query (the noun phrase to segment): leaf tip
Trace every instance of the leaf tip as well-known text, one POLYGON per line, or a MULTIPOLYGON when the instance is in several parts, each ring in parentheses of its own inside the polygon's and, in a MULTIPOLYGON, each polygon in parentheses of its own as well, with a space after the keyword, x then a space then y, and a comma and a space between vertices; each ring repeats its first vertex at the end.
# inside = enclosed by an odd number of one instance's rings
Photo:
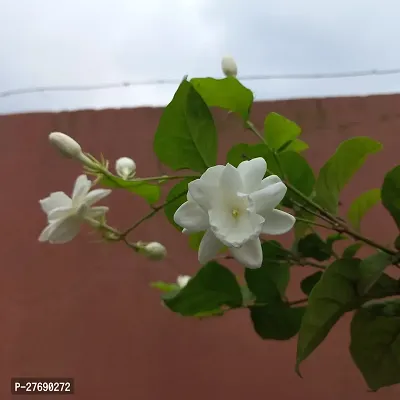
POLYGON ((303 379, 303 377, 300 371, 300 361, 297 361, 295 367, 295 371, 298 376, 303 379))

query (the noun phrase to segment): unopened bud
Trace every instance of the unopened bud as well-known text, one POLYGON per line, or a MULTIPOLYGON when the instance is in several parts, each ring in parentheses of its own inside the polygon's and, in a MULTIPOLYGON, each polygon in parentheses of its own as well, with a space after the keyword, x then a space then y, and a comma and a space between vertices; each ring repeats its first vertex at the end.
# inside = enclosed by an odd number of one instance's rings
POLYGON ((65 156, 69 158, 73 158, 78 159, 82 154, 82 150, 80 145, 74 139, 67 135, 63 133, 59 132, 53 132, 49 134, 49 140, 51 144, 55 147, 65 156))
POLYGON ((147 257, 152 260, 157 260, 155 261, 161 260, 165 258, 167 254, 166 248, 161 244, 157 242, 151 242, 144 246, 143 246, 142 250, 147 257))
POLYGON ((232 57, 228 56, 226 56, 222 58, 222 60, 221 65, 223 73, 228 77, 232 76, 235 77, 237 76, 237 71, 238 73, 237 66, 235 61, 232 57))
POLYGON ((177 279, 177 283, 180 288, 184 288, 187 284, 191 278, 191 276, 185 275, 179 275, 177 279))
POLYGON ((115 168, 118 175, 124 179, 132 178, 135 175, 136 171, 136 165, 134 161, 130 158, 126 157, 121 157, 116 161, 115 168))

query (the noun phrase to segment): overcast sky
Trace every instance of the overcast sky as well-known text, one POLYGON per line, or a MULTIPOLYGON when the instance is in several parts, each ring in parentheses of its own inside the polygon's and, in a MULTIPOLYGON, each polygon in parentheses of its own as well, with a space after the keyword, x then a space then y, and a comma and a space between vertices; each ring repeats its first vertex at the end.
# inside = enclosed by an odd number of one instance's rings
MULTIPOLYGON (((327 73, 360 70, 400 68, 400 0, 139 0, 138 0, 0 0, 0 92, 27 87, 93 84, 138 80, 161 79, 181 79, 184 75, 221 77, 220 60, 223 55, 230 54, 237 60, 239 75, 297 73, 327 73)), ((0 98, 0 113, 31 111, 158 105, 169 103, 177 85, 152 85, 84 92, 37 93, 0 98)), ((257 99, 270 99, 348 95, 363 95, 377 93, 400 92, 400 74, 396 75, 316 80, 275 80, 243 82, 255 92, 257 99)))

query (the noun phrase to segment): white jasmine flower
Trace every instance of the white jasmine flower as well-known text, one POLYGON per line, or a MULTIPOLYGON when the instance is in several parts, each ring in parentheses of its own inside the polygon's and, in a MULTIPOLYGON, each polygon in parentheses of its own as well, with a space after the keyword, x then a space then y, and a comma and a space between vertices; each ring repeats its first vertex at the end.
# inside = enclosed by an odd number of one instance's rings
POLYGON ((167 254, 166 248, 161 244, 157 242, 151 242, 147 244, 142 248, 142 249, 144 253, 149 259, 157 261, 161 260, 165 258, 167 254))
POLYGON ((219 165, 210 168, 198 179, 189 183, 189 189, 186 202, 175 212, 174 220, 178 225, 184 228, 183 233, 193 233, 206 230, 206 232, 200 244, 198 257, 201 264, 205 264, 216 256, 221 248, 221 243, 229 248, 234 257, 247 268, 259 268, 262 263, 262 249, 259 237, 260 233, 275 235, 284 234, 292 228, 296 219, 288 213, 275 209, 285 196, 287 189, 279 177, 274 175, 263 179, 267 167, 264 158, 256 158, 249 161, 244 161, 236 168, 229 164, 225 166, 219 165))
POLYGON ((81 175, 76 179, 71 199, 68 195, 61 191, 52 193, 46 198, 39 201, 42 209, 47 214, 48 220, 48 224, 39 237, 39 241, 43 242, 47 241, 51 243, 65 243, 73 239, 79 232, 81 226, 84 221, 94 222, 108 211, 108 207, 102 206, 93 207, 91 206, 111 193, 111 189, 96 189, 90 192, 91 182, 86 175, 81 175))
POLYGON ((226 56, 222 58, 222 60, 221 65, 223 73, 228 77, 231 76, 236 77, 238 72, 237 67, 235 60, 231 57, 230 56, 226 56))
POLYGON ((135 162, 131 158, 125 157, 120 157, 116 162, 115 167, 117 174, 125 180, 131 178, 135 175, 136 171, 136 166, 135 162))
POLYGON ((181 289, 185 287, 191 278, 191 276, 185 275, 179 275, 177 279, 177 283, 178 285, 181 289))

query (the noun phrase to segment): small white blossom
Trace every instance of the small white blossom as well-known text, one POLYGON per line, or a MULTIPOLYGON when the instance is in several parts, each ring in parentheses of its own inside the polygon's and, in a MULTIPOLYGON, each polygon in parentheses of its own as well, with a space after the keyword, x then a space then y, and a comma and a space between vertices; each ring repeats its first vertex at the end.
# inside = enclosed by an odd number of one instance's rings
POLYGON ((71 199, 68 195, 61 191, 52 193, 46 198, 39 201, 42 209, 47 214, 48 224, 39 237, 39 241, 43 242, 47 241, 51 243, 65 243, 73 239, 78 233, 83 222, 86 221, 93 224, 99 218, 103 216, 108 211, 108 207, 102 206, 93 207, 91 206, 111 193, 111 189, 96 189, 90 192, 91 182, 86 175, 81 175, 76 179, 71 199))
POLYGON ((116 162, 115 167, 117 174, 125 180, 131 178, 135 175, 136 171, 136 166, 135 162, 131 158, 125 157, 120 157, 116 162))
POLYGON ((180 288, 184 288, 187 284, 191 278, 191 276, 185 275, 179 275, 177 279, 177 283, 180 288))
POLYGON ((167 254, 166 248, 161 244, 157 242, 151 242, 142 247, 142 249, 144 253, 149 259, 157 261, 161 260, 165 258, 167 254))
POLYGON ((231 57, 230 56, 226 56, 222 58, 222 60, 221 65, 223 73, 228 77, 231 76, 236 77, 237 75, 238 70, 237 67, 235 60, 231 57))
POLYGON ((81 147, 78 142, 69 136, 63 133, 59 132, 53 132, 49 134, 49 139, 50 143, 54 146, 65 156, 69 158, 73 158, 77 159, 82 155, 82 151, 81 147))
POLYGON ((229 164, 225 166, 219 165, 209 168, 200 178, 189 183, 187 201, 174 213, 174 221, 183 228, 183 232, 189 234, 202 231, 206 231, 200 244, 198 257, 201 264, 205 264, 216 256, 222 247, 221 243, 229 248, 234 258, 246 267, 251 268, 259 268, 262 263, 262 249, 259 237, 260 233, 275 235, 284 234, 292 228, 296 219, 288 213, 275 209, 285 196, 287 188, 278 176, 273 175, 263 179, 267 168, 265 160, 261 157, 248 161, 244 161, 236 168, 229 164))

